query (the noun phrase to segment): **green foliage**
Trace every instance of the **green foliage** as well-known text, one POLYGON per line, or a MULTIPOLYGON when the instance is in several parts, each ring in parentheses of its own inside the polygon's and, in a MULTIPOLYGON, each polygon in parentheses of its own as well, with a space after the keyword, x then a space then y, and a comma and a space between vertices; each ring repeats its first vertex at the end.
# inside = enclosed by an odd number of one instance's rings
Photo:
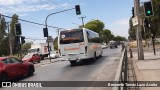
POLYGON ((110 39, 111 41, 111 31, 107 29, 106 29, 102 31, 100 35, 102 36, 103 42, 108 43, 109 41, 110 39))
POLYGON ((87 22, 84 27, 88 29, 92 30, 100 34, 100 33, 104 28, 104 23, 99 20, 94 20, 87 22))
POLYGON ((2 40, 6 34, 5 29, 6 31, 7 26, 6 25, 5 19, 6 18, 2 17, 0 23, 0 40, 2 40))
POLYGON ((4 38, 0 41, 0 56, 6 55, 4 56, 9 55, 9 50, 8 46, 9 48, 8 40, 9 42, 8 37, 4 38))
POLYGON ((119 41, 117 42, 121 41, 125 41, 128 40, 124 37, 120 36, 117 36, 112 39, 115 41, 119 41))
POLYGON ((151 26, 151 33, 155 36, 160 36, 160 33, 159 35, 160 31, 160 12, 159 8, 160 4, 159 5, 160 1, 158 0, 152 0, 154 13, 154 17, 153 15, 150 20, 151 26))
POLYGON ((9 50, 8 41, 9 43, 8 38, 9 37, 4 37, 7 35, 5 31, 7 27, 6 24, 5 19, 3 16, 0 21, 0 56, 7 55, 9 54, 9 50))
POLYGON ((57 50, 58 50, 58 38, 57 36, 54 40, 54 49, 57 50))
POLYGON ((132 20, 132 18, 130 18, 129 23, 129 27, 130 27, 128 32, 129 34, 129 38, 132 40, 136 40, 136 27, 133 27, 132 20))
POLYGON ((31 43, 25 43, 21 46, 21 50, 29 50, 27 49, 31 48, 31 43))
POLYGON ((17 53, 19 50, 18 51, 17 47, 13 47, 13 45, 17 45, 17 43, 15 43, 15 24, 18 23, 18 15, 14 14, 12 17, 12 18, 10 26, 10 32, 11 44, 13 48, 11 49, 13 49, 13 53, 17 53))
MULTIPOLYGON (((160 37, 160 7, 159 9, 160 3, 159 5, 160 1, 158 0, 151 0, 153 5, 153 9, 154 15, 149 17, 145 17, 144 11, 144 6, 141 6, 140 9, 141 16, 142 20, 145 18, 147 18, 149 21, 150 26, 151 24, 151 28, 145 28, 145 32, 144 33, 144 28, 143 27, 141 28, 142 32, 142 35, 143 39, 147 39, 151 36, 151 32, 152 33, 154 37, 160 37)), ((129 31, 129 35, 130 39, 135 40, 136 38, 136 34, 135 30, 136 32, 136 28, 132 26, 132 23, 130 18, 129 23, 130 21, 130 27, 128 33, 129 31)))
POLYGON ((58 50, 58 43, 55 43, 54 45, 54 49, 57 50, 58 50))
MULTIPOLYGON (((85 28, 92 30, 98 33, 99 33, 102 38, 102 41, 106 43, 110 42, 109 41, 114 39, 114 35, 110 33, 112 32, 108 29, 104 29, 104 25, 105 26, 103 22, 99 20, 93 20, 91 21, 90 21, 85 24, 85 28)), ((120 37, 120 40, 126 40, 126 38, 122 37, 119 36, 118 39, 118 41, 120 37)))

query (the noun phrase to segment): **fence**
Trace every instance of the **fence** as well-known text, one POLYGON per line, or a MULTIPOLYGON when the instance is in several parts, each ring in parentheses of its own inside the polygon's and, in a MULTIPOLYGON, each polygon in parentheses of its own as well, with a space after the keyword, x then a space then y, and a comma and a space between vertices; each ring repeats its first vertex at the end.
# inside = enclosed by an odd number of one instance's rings
POLYGON ((118 68, 115 78, 114 82, 115 81, 118 83, 122 83, 125 85, 123 87, 119 86, 120 87, 113 87, 112 90, 127 90, 127 86, 126 88, 125 83, 127 83, 128 75, 128 59, 127 54, 127 50, 126 47, 123 51, 123 53, 119 64, 118 68))

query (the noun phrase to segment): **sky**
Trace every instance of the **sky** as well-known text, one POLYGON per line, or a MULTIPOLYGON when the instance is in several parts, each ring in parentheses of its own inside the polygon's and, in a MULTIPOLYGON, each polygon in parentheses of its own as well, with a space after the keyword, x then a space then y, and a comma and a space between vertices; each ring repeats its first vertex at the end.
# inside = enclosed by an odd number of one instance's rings
MULTIPOLYGON (((135 0, 0 0, 0 13, 5 15, 12 16, 13 14, 17 14, 18 15, 20 19, 22 19, 42 24, 45 24, 45 20, 47 16, 48 15, 52 13, 53 13, 67 9, 70 9, 75 7, 75 5, 80 5, 81 11, 81 15, 76 15, 75 11, 74 9, 69 11, 64 12, 52 15, 48 18, 47 24, 50 26, 67 29, 78 28, 79 25, 82 25, 82 20, 79 18, 83 16, 87 17, 83 19, 85 24, 86 23, 92 20, 99 20, 105 23, 105 28, 111 30, 112 34, 116 36, 123 36, 127 38, 128 38, 129 20, 132 14, 131 10, 133 6, 134 2, 133 1, 135 0)), ((22 29, 22 35, 31 39, 26 39, 26 41, 41 42, 45 42, 43 35, 43 28, 46 26, 42 26, 33 24, 27 22, 19 21, 21 23, 22 29)), ((58 35, 57 30, 56 28, 48 28, 49 32, 49 35, 53 37, 54 38, 58 35)), ((9 18, 5 18, 8 23, 12 20, 9 18)), ((141 2, 142 2, 146 0, 141 0, 141 2)))

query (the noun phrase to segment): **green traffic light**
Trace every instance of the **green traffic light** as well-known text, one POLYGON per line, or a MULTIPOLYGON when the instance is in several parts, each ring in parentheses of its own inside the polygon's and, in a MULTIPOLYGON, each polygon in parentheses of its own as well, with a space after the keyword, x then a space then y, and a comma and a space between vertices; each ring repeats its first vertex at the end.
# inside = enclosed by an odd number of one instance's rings
POLYGON ((78 12, 77 10, 77 14, 80 14, 79 10, 78 12))
POLYGON ((151 14, 151 11, 147 11, 148 14, 151 14))

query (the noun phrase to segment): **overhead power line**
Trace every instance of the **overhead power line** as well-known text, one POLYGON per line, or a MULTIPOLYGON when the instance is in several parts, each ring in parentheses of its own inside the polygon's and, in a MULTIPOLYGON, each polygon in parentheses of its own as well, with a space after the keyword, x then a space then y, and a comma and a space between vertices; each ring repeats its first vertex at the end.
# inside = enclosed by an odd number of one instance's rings
MULTIPOLYGON (((30 21, 21 19, 18 18, 19 19, 18 20, 30 23, 38 25, 44 26, 46 25, 42 24, 30 21)), ((8 18, 12 18, 12 17, 6 15, 2 15, 2 14, 0 15, 8 18)), ((50 27, 60 29, 65 29, 63 28, 55 27, 51 26, 47 26, 50 27)), ((14 18, 14 19, 18 19, 16 18, 14 18)))

